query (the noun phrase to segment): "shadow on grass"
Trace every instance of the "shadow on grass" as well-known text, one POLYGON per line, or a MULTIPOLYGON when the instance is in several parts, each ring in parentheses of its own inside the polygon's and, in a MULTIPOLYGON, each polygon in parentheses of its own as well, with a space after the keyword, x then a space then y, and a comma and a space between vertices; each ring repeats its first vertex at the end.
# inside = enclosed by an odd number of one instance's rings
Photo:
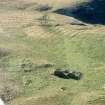
POLYGON ((82 3, 79 5, 77 5, 73 7, 62 8, 55 11, 57 13, 62 14, 64 15, 73 17, 81 21, 92 24, 104 24, 105 26, 105 0, 90 0, 90 1, 83 3, 82 3))

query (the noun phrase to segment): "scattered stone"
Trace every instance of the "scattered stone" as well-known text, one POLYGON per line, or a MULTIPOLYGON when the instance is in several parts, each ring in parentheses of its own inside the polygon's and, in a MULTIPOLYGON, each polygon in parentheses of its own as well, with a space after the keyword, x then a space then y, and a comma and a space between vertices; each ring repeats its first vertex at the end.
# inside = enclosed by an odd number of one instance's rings
POLYGON ((10 86, 12 87, 6 86, 8 87, 4 87, 0 92, 0 95, 1 99, 5 102, 7 102, 13 99, 19 95, 21 93, 19 91, 21 90, 17 89, 19 87, 14 87, 10 86))
POLYGON ((28 85, 32 84, 32 80, 27 80, 26 82, 25 80, 24 86, 30 86, 28 85))
POLYGON ((38 68, 47 68, 55 66, 53 65, 55 64, 47 63, 45 64, 41 64, 43 65, 38 66, 38 68))
POLYGON ((39 6, 35 9, 38 11, 47 11, 52 9, 52 7, 51 7, 47 4, 43 5, 37 5, 39 6))
POLYGON ((61 87, 61 90, 64 91, 66 90, 66 87, 61 87))
POLYGON ((55 27, 60 26, 62 25, 58 23, 59 24, 55 24, 55 27))
POLYGON ((34 66, 33 62, 28 59, 24 59, 21 63, 20 65, 21 69, 25 72, 32 72, 34 70, 34 66))
POLYGON ((4 48, 0 48, 0 57, 4 57, 9 55, 9 53, 10 53, 8 49, 4 48))
POLYGON ((53 64, 45 64, 42 66, 47 67, 53 67, 55 65, 53 64))

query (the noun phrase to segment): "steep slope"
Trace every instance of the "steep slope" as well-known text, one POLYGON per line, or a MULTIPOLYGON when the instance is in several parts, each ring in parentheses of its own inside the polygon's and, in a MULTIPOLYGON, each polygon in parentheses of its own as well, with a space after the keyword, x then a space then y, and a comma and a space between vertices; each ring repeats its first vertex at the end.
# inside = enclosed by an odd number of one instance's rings
POLYGON ((105 18, 104 20, 105 16, 104 13, 105 15, 105 0, 90 0, 88 1, 87 1, 78 5, 77 5, 73 7, 71 7, 71 6, 59 9, 56 11, 55 12, 65 15, 70 16, 76 17, 75 18, 87 23, 96 24, 105 24, 105 18))

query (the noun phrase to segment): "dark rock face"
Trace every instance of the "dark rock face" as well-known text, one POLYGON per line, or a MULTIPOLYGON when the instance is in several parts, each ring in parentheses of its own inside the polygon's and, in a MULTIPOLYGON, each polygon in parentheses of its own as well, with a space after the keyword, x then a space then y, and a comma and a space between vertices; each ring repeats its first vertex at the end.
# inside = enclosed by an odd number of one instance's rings
POLYGON ((54 73, 54 75, 59 77, 62 78, 67 79, 71 79, 80 80, 82 77, 82 73, 80 72, 71 71, 67 70, 56 70, 54 73))
POLYGON ((71 16, 75 18, 80 20, 81 21, 92 24, 105 24, 105 0, 90 0, 89 2, 83 3, 74 7, 69 7, 60 9, 55 11, 57 13, 69 16, 71 16))
POLYGON ((76 80, 80 80, 82 76, 82 73, 80 72, 73 72, 68 74, 69 78, 75 79, 76 80))
POLYGON ((63 71, 57 71, 57 69, 54 73, 54 75, 62 78, 67 79, 69 78, 68 73, 69 72, 63 71))

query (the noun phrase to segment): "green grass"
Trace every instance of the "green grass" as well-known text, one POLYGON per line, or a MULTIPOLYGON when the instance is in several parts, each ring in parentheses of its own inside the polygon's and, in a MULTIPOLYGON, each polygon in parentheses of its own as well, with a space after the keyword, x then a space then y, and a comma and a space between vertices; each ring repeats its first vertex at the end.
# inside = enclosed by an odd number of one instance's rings
MULTIPOLYGON (((76 28, 71 28, 71 25, 65 26, 52 27, 40 27, 43 28, 46 32, 46 34, 52 34, 52 36, 48 38, 35 38, 27 36, 24 32, 22 27, 12 29, 5 26, 2 28, 4 28, 6 33, 2 34, 0 32, 0 47, 8 49, 10 53, 9 54, 8 56, 5 56, 0 59, 0 67, 9 72, 9 76, 10 74, 13 81, 14 80, 15 81, 18 86, 19 84, 21 91, 22 89, 22 94, 18 97, 9 103, 9 105, 35 105, 68 105, 72 104, 73 99, 77 100, 79 94, 81 96, 85 94, 83 93, 87 93, 91 95, 91 91, 95 93, 93 94, 100 95, 96 93, 102 91, 104 94, 105 78, 105 53, 104 55, 105 49, 105 32, 98 32, 100 33, 95 32, 87 31, 88 29, 83 30, 79 30, 78 31, 77 26, 72 26, 76 28), (83 73, 83 78, 79 81, 62 79, 54 76, 52 74, 56 68, 60 68, 59 67, 63 68, 67 67, 73 70, 79 71, 83 73), (23 70, 20 65, 24 63, 28 64, 27 63, 27 60, 33 65, 29 68, 33 70, 32 71, 32 72, 25 73, 23 70), (48 68, 43 67, 41 68, 37 67, 47 62, 48 63, 54 63, 55 65, 54 67, 48 68), (28 81, 29 79, 32 83, 27 83, 28 81), (9 37, 5 36, 7 35, 11 35, 9 37), (60 29, 64 28, 64 31, 60 29), (64 32, 65 29, 68 32, 64 32), (63 87, 66 90, 62 90, 63 87), (66 28, 67 27, 68 27, 68 31, 66 28), (76 99, 74 98, 77 97, 76 99)), ((96 101, 96 104, 94 100, 88 104, 91 105, 104 105, 104 101, 96 101)), ((101 27, 97 26, 92 27, 98 29, 101 27)), ((4 9, 5 7, 1 8, 4 9)), ((6 11, 2 11, 5 12, 6 14, 6 11)), ((9 25, 12 26, 12 24, 9 25)), ((105 26, 100 26, 103 27, 105 26)))
MULTIPOLYGON (((55 94, 57 91, 57 95, 62 87, 66 87, 66 92, 69 93, 73 92, 75 95, 79 93, 85 92, 89 92, 99 90, 103 90, 103 87, 105 79, 104 77, 105 67, 104 60, 105 62, 104 55, 104 51, 105 47, 104 44, 104 40, 105 36, 104 33, 98 34, 85 33, 83 32, 79 33, 73 38, 71 38, 71 35, 67 35, 67 37, 60 32, 56 34, 56 29, 55 31, 53 26, 51 31, 50 29, 50 33, 54 33, 55 36, 49 39, 41 39, 39 40, 33 39, 29 37, 25 37, 24 35, 16 38, 17 43, 21 43, 30 48, 30 52, 24 52, 24 51, 16 53, 15 54, 15 55, 9 57, 9 62, 8 62, 11 66, 20 63, 23 59, 27 59, 27 58, 35 62, 42 59, 57 64, 54 68, 35 68, 33 72, 29 73, 19 72, 17 77, 20 78, 21 84, 24 88, 24 94, 24 95, 28 97, 32 96, 35 97, 42 96, 44 97, 55 94), (56 68, 58 68, 59 67, 67 67, 71 69, 73 69, 77 71, 81 71, 83 73, 83 77, 82 80, 78 81, 72 80, 65 80, 52 76, 51 75, 56 68), (24 87, 24 80, 26 82, 26 81, 31 79, 32 83, 24 87), (56 92, 54 94, 53 90, 54 91, 56 92)), ((61 105, 70 105, 67 103, 68 104, 63 104, 63 102, 66 103, 62 100, 61 105)), ((52 101, 48 98, 48 102, 52 101)), ((38 100, 39 104, 35 101, 38 105, 40 105, 40 103, 38 100)), ((17 71, 17 66, 14 70, 16 69, 17 71)), ((70 96, 71 98, 74 96, 70 96)), ((45 102, 47 102, 45 98, 45 102)), ((34 64, 37 65, 39 64, 34 64)))

